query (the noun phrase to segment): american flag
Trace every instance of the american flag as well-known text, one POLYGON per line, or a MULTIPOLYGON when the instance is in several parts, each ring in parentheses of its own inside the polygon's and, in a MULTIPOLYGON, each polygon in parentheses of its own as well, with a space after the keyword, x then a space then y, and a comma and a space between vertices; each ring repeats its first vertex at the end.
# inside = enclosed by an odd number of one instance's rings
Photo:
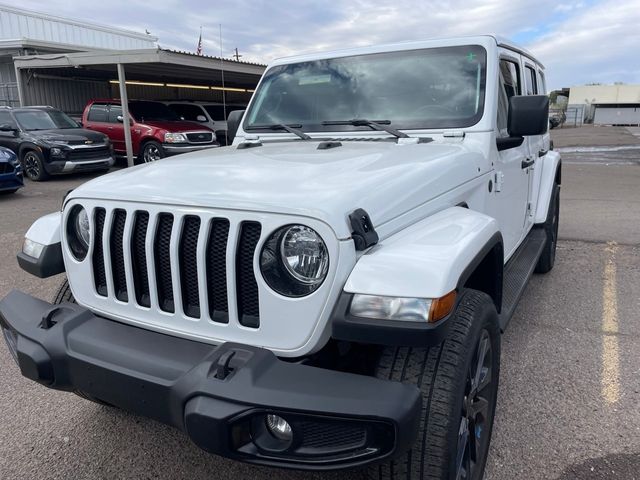
POLYGON ((197 47, 196 54, 201 56, 202 54, 202 27, 200 30, 200 34, 197 47))

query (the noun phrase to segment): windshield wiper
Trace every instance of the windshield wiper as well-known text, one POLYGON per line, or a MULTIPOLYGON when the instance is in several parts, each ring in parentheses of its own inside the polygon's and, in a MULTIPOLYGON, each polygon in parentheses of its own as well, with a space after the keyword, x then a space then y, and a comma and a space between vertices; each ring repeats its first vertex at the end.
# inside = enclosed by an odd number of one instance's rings
POLYGON ((389 126, 385 126, 391 124, 391 120, 381 120, 375 121, 364 119, 351 119, 353 120, 335 121, 324 121, 320 123, 324 126, 333 125, 367 126, 379 131, 384 131, 398 138, 409 138, 409 135, 402 132, 389 126))
POLYGON ((304 140, 311 140, 312 138, 308 135, 298 129, 303 127, 299 124, 271 124, 269 125, 253 125, 246 128, 246 130, 266 129, 277 130, 284 130, 295 135, 304 140))

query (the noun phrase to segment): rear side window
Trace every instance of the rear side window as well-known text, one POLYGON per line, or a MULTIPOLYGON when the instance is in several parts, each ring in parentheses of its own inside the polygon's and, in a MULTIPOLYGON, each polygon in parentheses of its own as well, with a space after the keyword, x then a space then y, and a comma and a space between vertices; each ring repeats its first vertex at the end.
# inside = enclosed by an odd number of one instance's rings
POLYGON ((545 77, 543 72, 539 70, 539 80, 540 80, 539 84, 539 88, 538 92, 541 94, 546 94, 547 92, 545 77))
POLYGON ((108 113, 108 120, 106 120, 110 123, 119 123, 117 119, 118 116, 122 116, 122 107, 119 105, 111 105, 111 106, 108 113))
POLYGON ((526 95, 536 95, 538 92, 536 73, 532 67, 526 66, 525 69, 525 83, 526 95))
POLYGON ((197 116, 206 116, 200 106, 195 105, 185 104, 172 104, 168 106, 179 116, 185 120, 189 121, 193 121, 197 122, 197 116))
POLYGON ((98 122, 107 122, 107 106, 104 104, 93 104, 90 108, 88 115, 88 120, 98 122))

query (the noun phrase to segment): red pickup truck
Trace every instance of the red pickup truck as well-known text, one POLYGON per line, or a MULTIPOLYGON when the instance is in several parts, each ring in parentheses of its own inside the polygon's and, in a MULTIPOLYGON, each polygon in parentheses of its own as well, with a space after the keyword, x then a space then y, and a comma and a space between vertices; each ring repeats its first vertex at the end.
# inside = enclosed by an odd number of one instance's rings
MULTIPOLYGON (((136 157, 136 163, 149 162, 157 160, 166 156, 189 152, 206 148, 218 147, 215 134, 212 130, 196 123, 183 120, 163 103, 151 101, 134 100, 129 102, 130 123, 133 153, 136 157)), ((117 154, 126 154, 124 131, 124 123, 121 104, 119 100, 93 100, 88 103, 83 112, 82 123, 85 128, 106 134, 110 139, 117 154)))

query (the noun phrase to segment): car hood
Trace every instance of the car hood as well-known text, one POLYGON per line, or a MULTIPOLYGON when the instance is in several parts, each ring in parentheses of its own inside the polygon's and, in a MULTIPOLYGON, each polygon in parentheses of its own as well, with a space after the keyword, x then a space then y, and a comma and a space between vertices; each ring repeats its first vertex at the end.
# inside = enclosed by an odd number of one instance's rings
POLYGON ((339 238, 348 238, 351 233, 347 215, 357 208, 364 208, 369 214, 375 226, 385 223, 464 183, 478 175, 478 153, 470 150, 462 144, 429 143, 423 144, 399 144, 383 141, 345 141, 341 147, 319 150, 317 141, 286 141, 245 149, 230 147, 204 150, 122 170, 97 178, 74 190, 69 198, 95 198, 102 199, 290 214, 317 218, 328 224, 339 238))
POLYGON ((185 121, 143 121, 144 125, 146 125, 157 128, 169 131, 170 132, 182 132, 198 130, 201 131, 206 131, 211 130, 205 126, 195 122, 185 121))
POLYGON ((68 129, 55 129, 31 131, 28 132, 30 135, 38 139, 46 141, 50 143, 58 143, 74 145, 75 144, 84 144, 88 141, 94 143, 101 143, 107 138, 104 134, 80 128, 72 128, 68 129))

